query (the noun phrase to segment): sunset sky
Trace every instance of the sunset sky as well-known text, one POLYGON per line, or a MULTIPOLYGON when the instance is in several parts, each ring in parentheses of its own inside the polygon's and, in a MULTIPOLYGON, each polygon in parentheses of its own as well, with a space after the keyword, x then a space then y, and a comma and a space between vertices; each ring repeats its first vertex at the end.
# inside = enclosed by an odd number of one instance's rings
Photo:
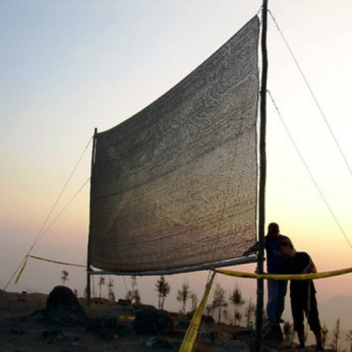
MULTIPOLYGON (((16 1, 4 0, 0 2, 0 91, 1 145, 0 278, 1 290, 5 287, 31 247, 33 255, 63 262, 85 264, 87 250, 91 140, 95 128, 104 131, 127 119, 148 105, 176 84, 212 54, 260 10, 261 0, 106 0, 16 1)), ((268 95, 266 222, 279 222, 282 233, 291 238, 296 248, 310 253, 320 272, 352 267, 352 140, 351 92, 352 69, 352 2, 348 0, 269 0, 269 8, 292 51, 314 95, 314 99, 270 15, 268 37, 269 73, 268 88, 278 108, 284 125, 268 95)), ((68 285, 82 296, 85 285, 85 270, 30 259, 18 285, 10 283, 6 290, 15 291, 50 292, 60 281, 62 269, 69 271, 68 285)), ((337 295, 352 295, 352 275, 317 281, 318 300, 322 301, 337 295)), ((166 301, 166 309, 179 309, 175 299, 177 289, 188 279, 192 289, 201 297, 208 272, 169 277, 173 290, 172 299, 166 301)), ((143 301, 156 305, 155 278, 138 278, 143 301)), ((130 283, 130 278, 114 277, 116 296, 123 298, 130 283)), ((237 279, 246 296, 256 299, 255 282, 237 279)), ((217 280, 227 289, 233 289, 236 279, 218 276, 217 280)), ((254 272, 255 264, 234 268, 238 270, 254 272)))

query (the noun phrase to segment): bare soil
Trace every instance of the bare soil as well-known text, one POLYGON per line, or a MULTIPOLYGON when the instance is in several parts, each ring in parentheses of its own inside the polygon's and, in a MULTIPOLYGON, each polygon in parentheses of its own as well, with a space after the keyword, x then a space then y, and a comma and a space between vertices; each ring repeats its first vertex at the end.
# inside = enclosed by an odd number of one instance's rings
MULTIPOLYGON (((42 319, 37 319, 38 314, 34 313, 45 309, 48 295, 37 293, 12 293, 0 291, 0 351, 25 352, 41 352, 45 351, 56 352, 68 351, 81 352, 109 351, 132 352, 153 352, 152 348, 140 345, 151 338, 151 335, 133 333, 122 337, 98 333, 89 330, 83 326, 69 326, 58 329, 43 323, 42 319)), ((196 341, 193 352, 216 352, 229 351, 228 347, 233 335, 239 328, 231 325, 221 324, 202 324, 202 331, 213 332, 216 340, 212 343, 202 340, 196 341)), ((108 315, 115 315, 117 319, 129 321, 134 318, 135 313, 132 307, 127 307, 101 300, 92 300, 91 304, 87 305, 84 299, 79 299, 80 303, 88 318, 91 319, 108 315)), ((170 342, 180 346, 184 337, 186 330, 179 330, 175 329, 165 337, 170 342)), ((296 345, 282 344, 282 346, 275 348, 263 345, 263 351, 267 352, 282 351, 292 351, 296 345)), ((170 313, 176 327, 182 317, 175 313, 170 313)), ((305 351, 315 351, 311 347, 305 351)), ((177 347, 172 351, 178 351, 177 347)))
MULTIPOLYGON (((81 326, 61 328, 57 330, 37 319, 35 313, 45 308, 48 295, 37 293, 12 293, 0 291, 0 351, 29 352, 38 352, 51 350, 49 352, 73 351, 78 352, 82 351, 89 352, 97 351, 101 352, 108 351, 135 352, 153 351, 151 347, 144 347, 140 345, 151 338, 151 335, 133 334, 120 338, 116 336, 98 334, 81 326)), ((85 300, 80 299, 81 306, 89 319, 106 315, 115 315, 120 319, 133 319, 135 313, 132 307, 126 307, 93 299, 90 305, 86 304, 85 300)), ((217 352, 226 351, 225 347, 231 339, 231 328, 222 334, 211 347, 201 342, 198 351, 212 351, 217 352)), ((177 341, 181 344, 186 331, 175 330, 166 337, 170 343, 177 341)), ((178 314, 171 314, 176 326, 180 318, 178 314)))

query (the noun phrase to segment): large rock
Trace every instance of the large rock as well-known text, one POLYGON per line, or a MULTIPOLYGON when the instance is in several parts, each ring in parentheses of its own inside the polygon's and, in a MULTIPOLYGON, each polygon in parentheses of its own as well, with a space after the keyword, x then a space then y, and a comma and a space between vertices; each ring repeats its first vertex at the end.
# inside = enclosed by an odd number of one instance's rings
POLYGON ((173 322, 172 318, 168 315, 166 311, 157 309, 153 307, 145 307, 138 311, 137 312, 135 318, 133 322, 133 327, 137 333, 148 333, 156 335, 165 335, 171 332, 173 328, 173 322))
POLYGON ((52 321, 53 323, 70 326, 84 324, 87 322, 87 317, 79 302, 77 298, 72 291, 72 290, 67 287, 63 286, 56 286, 51 292, 48 297, 46 303, 46 307, 44 311, 44 315, 52 321))
POLYGON ((232 340, 234 341, 231 341, 227 348, 229 352, 250 352, 250 349, 248 345, 243 342, 236 340, 232 340))
MULTIPOLYGON (((202 315, 202 319, 201 317, 203 323, 211 324, 215 324, 215 322, 214 318, 210 315, 202 315)), ((185 320, 186 319, 190 321, 191 321, 195 312, 193 311, 189 313, 188 312, 185 316, 185 320)))
POLYGON ((110 314, 104 316, 92 318, 89 322, 86 328, 90 331, 94 331, 105 338, 109 339, 110 338, 114 339, 126 336, 135 334, 132 322, 119 320, 115 314, 110 314))
POLYGON ((175 346, 174 345, 167 341, 167 339, 163 336, 158 335, 150 338, 146 341, 142 342, 141 345, 143 347, 151 348, 161 350, 174 350, 175 348, 175 346))
POLYGON ((284 340, 283 337, 283 333, 280 325, 278 323, 277 325, 264 327, 263 332, 263 341, 267 343, 270 346, 280 346, 284 340))

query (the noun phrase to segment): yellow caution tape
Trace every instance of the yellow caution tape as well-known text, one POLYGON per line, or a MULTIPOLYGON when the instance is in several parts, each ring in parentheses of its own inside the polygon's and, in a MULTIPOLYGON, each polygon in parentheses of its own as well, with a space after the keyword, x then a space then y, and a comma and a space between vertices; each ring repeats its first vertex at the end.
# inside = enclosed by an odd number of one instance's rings
POLYGON ((191 352, 193 347, 194 342, 196 338, 201 320, 203 312, 205 308, 209 295, 212 286, 215 278, 216 272, 213 272, 212 276, 206 287, 203 297, 197 309, 194 314, 191 322, 188 328, 181 346, 179 352, 191 352))
POLYGON ((132 316, 118 316, 118 319, 132 321, 136 318, 132 316))
POLYGON ((29 257, 40 260, 49 262, 59 264, 71 266, 81 267, 86 268, 86 265, 75 264, 69 263, 58 261, 51 260, 35 256, 31 255, 28 255, 28 257, 29 257))
POLYGON ((261 279, 284 280, 304 280, 319 279, 337 276, 347 274, 352 272, 352 268, 348 268, 344 269, 317 273, 303 274, 286 275, 276 274, 261 274, 249 273, 220 269, 215 270, 215 272, 223 274, 230 276, 233 276, 242 278, 261 279))
POLYGON ((17 284, 21 275, 24 270, 27 263, 28 256, 26 256, 26 258, 22 267, 14 283, 15 284, 17 284))

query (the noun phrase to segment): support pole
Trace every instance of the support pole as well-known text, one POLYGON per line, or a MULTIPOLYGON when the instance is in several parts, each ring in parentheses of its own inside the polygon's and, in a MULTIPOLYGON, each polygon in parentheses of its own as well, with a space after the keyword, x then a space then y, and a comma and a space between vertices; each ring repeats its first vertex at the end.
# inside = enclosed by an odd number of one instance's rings
MULTIPOLYGON (((90 275, 91 269, 90 256, 91 250, 90 252, 91 243, 90 245, 91 224, 90 222, 92 209, 91 208, 92 191, 92 187, 91 186, 90 193, 90 208, 89 229, 88 239, 87 262, 87 283, 86 287, 87 293, 87 305, 90 305, 91 291, 91 286, 90 275)), ((95 164, 96 146, 97 129, 96 127, 94 131, 93 142, 92 150, 91 167, 91 183, 92 185, 93 170, 94 162, 95 164)))
MULTIPOLYGON (((265 221, 265 196, 266 174, 266 102, 267 80, 268 63, 267 54, 267 18, 268 0, 263 0, 262 13, 262 33, 261 40, 262 62, 262 72, 261 89, 260 93, 261 97, 260 106, 260 120, 259 143, 259 153, 260 165, 259 178, 259 186, 258 233, 259 246, 257 271, 259 275, 264 272, 263 268, 264 256, 264 243, 265 221)), ((264 284, 263 279, 257 279, 257 299, 256 322, 256 328, 255 351, 261 351, 262 349, 263 313, 264 297, 264 284)))

